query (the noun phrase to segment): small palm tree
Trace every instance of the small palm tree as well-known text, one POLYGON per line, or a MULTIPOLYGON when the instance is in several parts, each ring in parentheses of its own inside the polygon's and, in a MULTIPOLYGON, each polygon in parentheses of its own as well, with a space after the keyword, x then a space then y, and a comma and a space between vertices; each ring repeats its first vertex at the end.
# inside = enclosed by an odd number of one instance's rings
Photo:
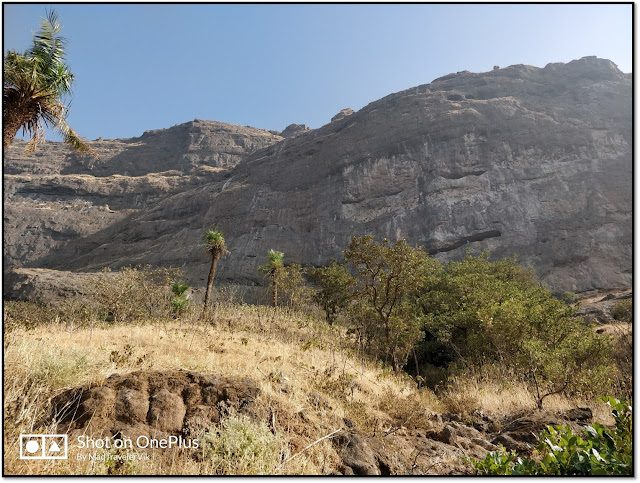
POLYGON ((44 137, 44 125, 60 133, 64 142, 72 146, 75 150, 97 156, 89 146, 66 122, 69 108, 61 99, 71 94, 71 87, 74 77, 64 62, 66 39, 58 34, 62 29, 55 11, 51 10, 41 24, 40 30, 35 34, 31 48, 22 54, 15 51, 8 51, 4 59, 3 108, 3 148, 5 152, 21 127, 31 137, 25 152, 33 152, 44 137))
POLYGON ((273 298, 274 307, 277 306, 278 298, 278 282, 277 277, 279 269, 283 268, 283 252, 276 251, 271 248, 268 253, 268 263, 261 270, 266 273, 270 276, 272 282, 273 298))
POLYGON ((212 262, 208 279, 204 303, 204 310, 207 309, 210 303, 210 299, 218 260, 225 257, 230 253, 228 252, 223 234, 219 231, 207 230, 205 233, 206 251, 212 257, 212 262))

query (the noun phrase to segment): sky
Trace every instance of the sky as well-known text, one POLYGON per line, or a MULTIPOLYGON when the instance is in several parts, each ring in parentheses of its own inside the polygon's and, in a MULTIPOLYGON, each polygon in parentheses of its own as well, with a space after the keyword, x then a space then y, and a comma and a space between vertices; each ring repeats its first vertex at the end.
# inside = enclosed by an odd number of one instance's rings
MULTIPOLYGON (((386 95, 423 84, 450 73, 464 70, 482 72, 519 63, 542 67, 551 62, 566 62, 592 55, 612 60, 625 74, 632 70, 632 4, 311 4, 305 5, 171 4, 3 4, 3 9, 3 54, 9 50, 26 51, 48 8, 55 8, 64 27, 62 33, 67 39, 67 63, 75 76, 68 123, 88 140, 138 137, 148 130, 166 128, 198 118, 280 131, 292 123, 321 127, 343 108, 357 110, 386 95)), ((57 140, 50 132, 46 139, 57 140)))

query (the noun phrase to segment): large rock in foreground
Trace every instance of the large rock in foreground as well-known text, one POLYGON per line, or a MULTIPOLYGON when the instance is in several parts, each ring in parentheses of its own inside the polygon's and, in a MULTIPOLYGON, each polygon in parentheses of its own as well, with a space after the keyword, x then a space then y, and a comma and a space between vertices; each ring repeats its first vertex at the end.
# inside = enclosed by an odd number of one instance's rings
POLYGON ((73 434, 92 434, 102 438, 120 435, 135 439, 140 436, 151 437, 166 437, 170 435, 188 437, 194 437, 211 428, 231 411, 240 413, 254 411, 256 398, 260 391, 252 380, 201 374, 191 371, 171 370, 167 371, 140 371, 123 375, 113 374, 100 386, 89 385, 68 390, 52 399, 52 419, 59 422, 59 430, 73 434))

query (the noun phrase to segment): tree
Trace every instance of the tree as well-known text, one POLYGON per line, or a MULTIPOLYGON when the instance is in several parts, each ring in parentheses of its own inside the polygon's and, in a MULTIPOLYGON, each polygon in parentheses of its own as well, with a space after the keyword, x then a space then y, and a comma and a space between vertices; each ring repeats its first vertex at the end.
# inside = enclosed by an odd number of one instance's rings
POLYGON ((71 94, 71 87, 74 77, 64 61, 66 39, 59 34, 62 29, 55 11, 51 10, 41 24, 40 30, 34 35, 33 44, 25 53, 21 54, 15 51, 8 51, 4 59, 3 112, 3 148, 5 152, 21 127, 31 137, 25 152, 33 152, 44 137, 44 125, 61 133, 63 141, 78 151, 97 156, 87 143, 66 123, 69 108, 62 99, 71 94))
POLYGON ((549 291, 539 285, 532 271, 515 264, 515 257, 493 263, 488 260, 488 252, 478 257, 468 255, 462 262, 450 262, 440 277, 431 280, 423 288, 418 301, 423 313, 424 329, 433 351, 433 339, 451 350, 452 357, 468 367, 494 363, 514 372, 527 382, 540 410, 547 396, 565 392, 587 395, 606 390, 615 371, 609 361, 612 350, 611 340, 600 335, 576 315, 575 309, 553 297, 549 291))
POLYGON ((283 261, 284 253, 271 249, 268 251, 268 263, 260 269, 271 278, 274 308, 278 303, 278 279, 279 271, 284 267, 283 261))
POLYGON ((429 259, 423 249, 410 247, 404 238, 393 244, 387 239, 378 244, 372 236, 358 237, 354 235, 345 253, 345 261, 353 266, 357 274, 357 284, 356 296, 364 303, 363 310, 368 310, 367 314, 361 312, 360 316, 369 320, 374 337, 379 334, 381 341, 381 349, 391 360, 392 367, 396 372, 406 362, 406 358, 420 338, 420 322, 411 296, 418 290, 422 282, 421 276, 427 270, 426 265, 439 262, 429 259))
POLYGON ((207 284, 204 303, 204 311, 209 307, 211 294, 218 261, 220 258, 224 258, 230 253, 228 252, 223 234, 219 231, 207 230, 205 233, 205 240, 207 253, 211 256, 212 261, 207 284))
POLYGON ((349 272, 344 266, 337 263, 336 259, 332 259, 330 265, 311 269, 310 278, 320 288, 314 296, 314 300, 322 307, 325 312, 327 321, 331 326, 335 321, 340 311, 346 308, 352 296, 352 289, 356 282, 349 272))

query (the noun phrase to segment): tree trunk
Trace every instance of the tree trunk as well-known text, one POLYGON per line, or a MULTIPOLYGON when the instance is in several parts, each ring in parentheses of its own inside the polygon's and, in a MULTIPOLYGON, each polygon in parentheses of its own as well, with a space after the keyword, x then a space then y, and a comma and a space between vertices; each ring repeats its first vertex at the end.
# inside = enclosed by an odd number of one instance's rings
POLYGON ((217 256, 212 257, 212 262, 209 274, 205 296, 204 303, 204 310, 206 311, 210 305, 210 301, 213 284, 218 260, 217 256))
POLYGON ((278 285, 276 280, 275 279, 275 275, 274 273, 273 284, 273 299, 274 307, 277 307, 278 297, 278 285))
POLYGON ((20 128, 24 125, 33 117, 29 110, 20 106, 13 107, 11 106, 6 106, 3 110, 3 114, 4 118, 3 123, 3 152, 7 152, 6 151, 17 134, 20 128))

